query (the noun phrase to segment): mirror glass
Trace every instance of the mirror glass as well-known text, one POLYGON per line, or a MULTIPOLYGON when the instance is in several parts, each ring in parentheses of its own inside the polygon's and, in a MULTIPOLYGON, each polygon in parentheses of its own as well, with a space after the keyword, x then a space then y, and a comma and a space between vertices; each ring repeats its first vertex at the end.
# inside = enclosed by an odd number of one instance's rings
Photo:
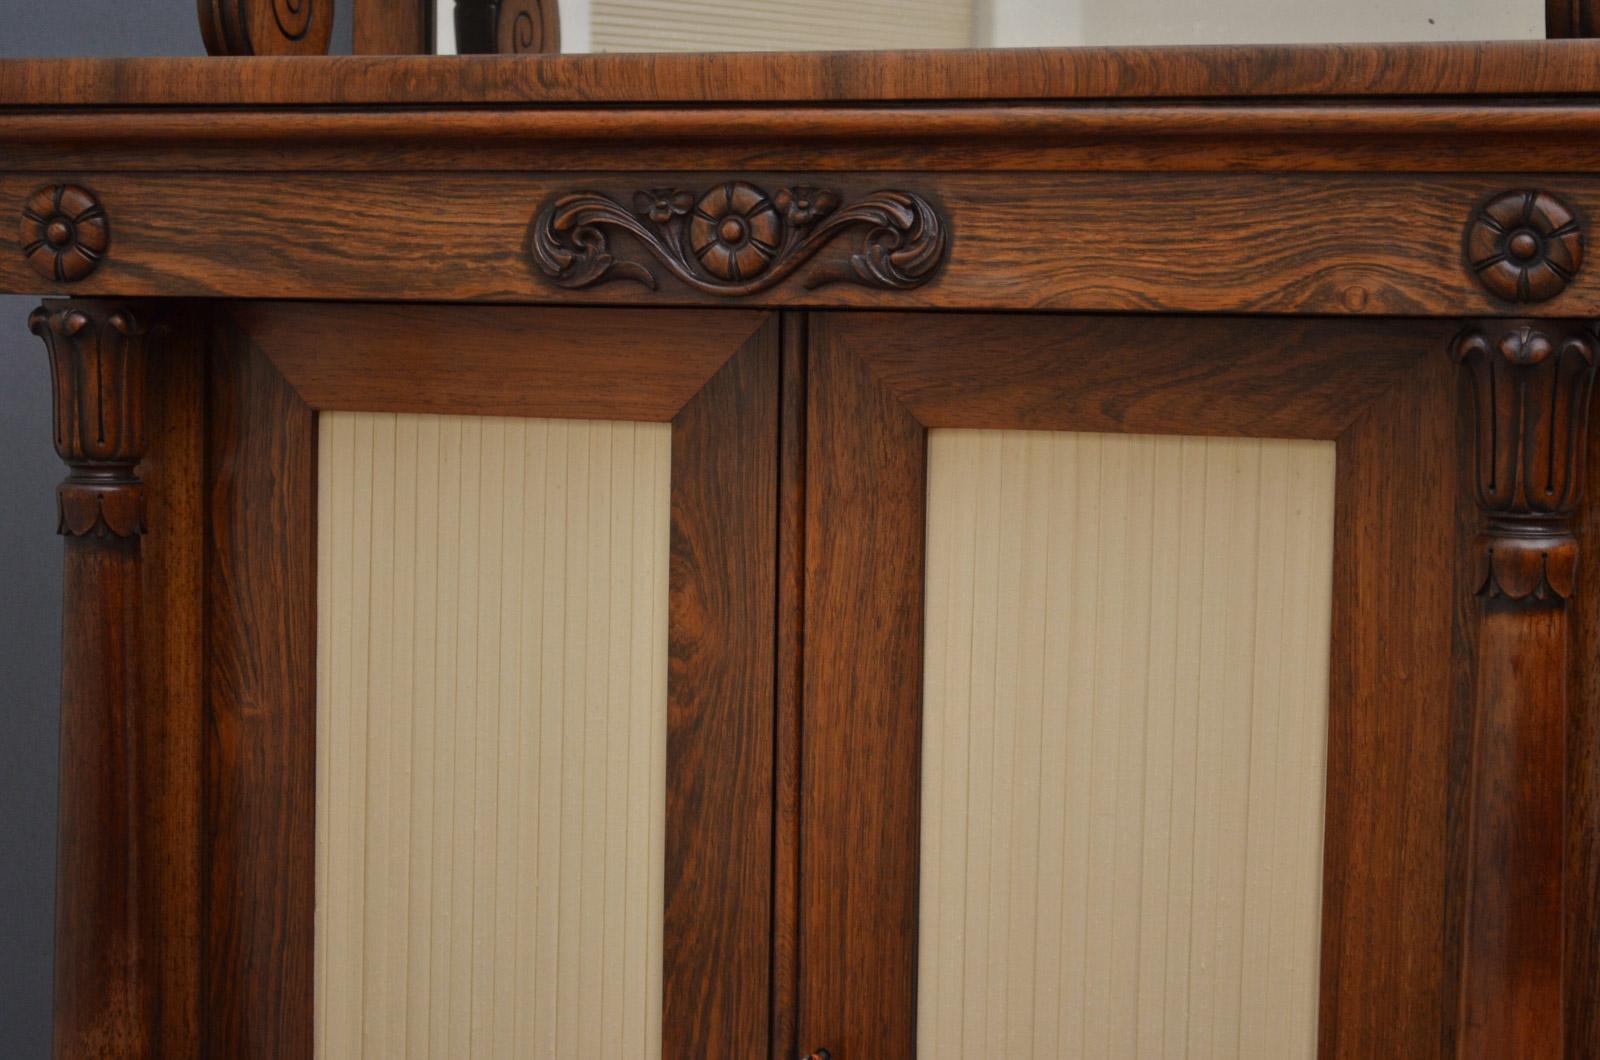
MULTIPOLYGON (((561 50, 566 53, 772 51, 1119 45, 1239 44, 1535 39, 1546 36, 1543 0, 807 0, 560 0, 561 50)), ((453 0, 439 0, 439 53, 454 53, 453 0)))

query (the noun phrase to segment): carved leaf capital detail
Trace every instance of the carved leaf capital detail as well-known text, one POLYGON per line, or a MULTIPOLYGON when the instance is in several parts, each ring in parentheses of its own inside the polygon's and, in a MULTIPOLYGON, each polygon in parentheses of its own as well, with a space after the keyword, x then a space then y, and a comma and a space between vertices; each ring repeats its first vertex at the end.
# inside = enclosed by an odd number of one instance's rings
POLYGON ((770 194, 751 182, 733 179, 699 194, 665 186, 635 192, 631 209, 603 193, 587 191, 559 197, 536 215, 530 240, 535 265, 561 287, 578 288, 627 279, 656 290, 659 281, 651 260, 687 286, 707 294, 734 297, 762 292, 789 278, 835 241, 853 234, 859 241, 845 260, 815 265, 803 282, 808 290, 838 281, 891 289, 910 289, 930 281, 942 265, 948 242, 946 223, 931 204, 909 191, 881 191, 847 203, 833 190, 797 185, 770 194), (627 251, 612 251, 610 234, 623 233, 630 238, 627 251))
POLYGON ((145 531, 144 490, 134 471, 146 448, 145 424, 146 332, 140 320, 125 308, 87 301, 50 304, 35 310, 29 317, 30 330, 43 339, 49 355, 52 385, 55 449, 71 471, 58 488, 58 529, 65 535, 132 537, 145 531))
POLYGON ((1550 322, 1488 321, 1464 330, 1453 343, 1452 356, 1465 369, 1474 420, 1473 479, 1476 501, 1488 519, 1478 547, 1478 583, 1480 594, 1517 601, 1561 601, 1571 596, 1576 570, 1577 545, 1569 524, 1582 496, 1589 406, 1600 349, 1600 338, 1592 327, 1550 322))

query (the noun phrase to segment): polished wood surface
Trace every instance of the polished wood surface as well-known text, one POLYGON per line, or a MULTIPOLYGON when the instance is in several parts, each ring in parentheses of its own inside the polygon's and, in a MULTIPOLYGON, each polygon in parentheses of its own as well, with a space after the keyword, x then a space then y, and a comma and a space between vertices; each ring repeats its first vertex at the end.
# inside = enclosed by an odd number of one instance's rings
POLYGON ((1472 599, 1459 508, 1471 503, 1456 466, 1455 378, 1444 339, 1338 437, 1332 666, 1323 907, 1319 1056, 1362 1060, 1371 1056, 1454 1057, 1458 990, 1453 956, 1460 925, 1451 897, 1458 880, 1451 843, 1460 828, 1455 797, 1466 783, 1450 754, 1471 693, 1460 670, 1470 656, 1461 621, 1472 599))
POLYGON ((139 801, 145 871, 152 910, 151 973, 155 986, 155 1055, 174 1060, 199 1058, 202 913, 196 897, 202 893, 202 752, 204 727, 205 500, 203 490, 205 383, 209 314, 197 306, 173 306, 150 353, 148 449, 138 471, 147 491, 147 530, 139 545, 143 582, 141 679, 148 708, 136 718, 143 796, 139 801))
POLYGON ((430 56, 434 53, 435 0, 352 0, 352 51, 355 55, 430 56))
POLYGON ((145 488, 135 469, 147 451, 150 319, 130 306, 73 301, 47 303, 29 315, 29 328, 46 343, 51 373, 55 448, 70 472, 57 488, 58 531, 65 539, 56 900, 54 1054, 59 1060, 115 1055, 147 1055, 158 1046, 162 877, 145 863, 164 852, 150 825, 160 826, 161 791, 145 794, 154 770, 146 758, 161 752, 147 745, 143 596, 140 538, 145 529, 145 488))
MULTIPOLYGON (((1257 371, 1245 391, 1231 390, 1226 367, 1208 379, 1205 366, 1231 363, 1202 328, 1178 319, 1132 322, 1127 345, 1075 317, 920 318, 889 314, 830 314, 814 318, 807 533, 809 549, 802 868, 801 1042, 895 1056, 909 1051, 910 1003, 901 997, 906 955, 880 925, 914 919, 916 835, 891 829, 915 818, 917 755, 899 741, 916 736, 920 666, 899 656, 921 646, 921 401, 940 413, 937 425, 1198 433, 1231 421, 1228 433, 1277 433, 1283 424, 1255 432, 1231 402, 1312 400, 1303 379, 1257 371), (853 400, 824 422, 819 403, 847 369, 853 400), (1133 392, 1121 385, 1115 367, 1084 369, 1094 359, 1145 365, 1133 392), (965 387, 973 419, 961 423, 953 393, 965 387), (825 1017, 809 1016, 813 990, 823 991, 825 1017), (875 1007, 871 1021, 847 1006, 858 997, 875 1007), (823 859, 828 887, 810 877, 815 858, 823 859), (1073 393, 1059 408, 1036 396, 1073 393), (835 669, 848 643, 856 665, 835 669), (836 964, 845 968, 842 981, 826 978, 836 964), (872 676, 889 665, 896 678, 872 676)), ((1326 408, 1305 420, 1339 445, 1319 1047, 1322 1056, 1452 1056, 1458 991, 1450 940, 1461 931, 1450 904, 1452 812, 1451 738, 1470 688, 1460 680, 1460 614, 1470 596, 1458 521, 1454 384, 1448 324, 1385 322, 1394 359, 1339 356, 1362 345, 1360 321, 1325 321, 1300 334, 1292 321, 1214 321, 1233 332, 1241 349, 1293 351, 1334 374, 1326 408)))
POLYGON ((526 56, 389 59, 274 60, 273 64, 187 59, 0 60, 0 107, 288 104, 305 105, 557 103, 876 102, 960 100, 1057 100, 1418 95, 1578 95, 1600 91, 1600 44, 1590 41, 1028 49, 967 51, 526 56))
POLYGON ((836 318, 817 318, 812 320, 806 439, 806 548, 800 869, 798 1040, 803 1051, 825 1050, 840 1059, 915 1055, 918 830, 926 473, 924 428, 873 375, 852 344, 835 337, 836 318))
POLYGON ((662 1056, 671 1060, 709 1056, 758 1057, 768 1048, 771 961, 772 817, 774 718, 776 522, 779 321, 770 316, 673 419, 671 576, 669 593, 668 764, 666 875, 666 958, 662 1056))
POLYGON ((316 597, 316 416, 265 356, 225 319, 214 333, 207 363, 205 475, 206 559, 203 888, 198 898, 203 915, 200 1055, 256 1060, 309 1060, 313 1052, 315 851, 316 597))
POLYGON ((1455 342, 1451 354, 1461 365, 1474 430, 1471 481, 1484 522, 1475 545, 1472 583, 1479 599, 1468 812, 1460 1043, 1462 1057, 1561 1057, 1565 1048, 1563 964, 1566 841, 1566 739, 1569 725, 1568 660, 1571 638, 1566 604, 1574 595, 1580 546, 1571 522, 1584 493, 1590 399, 1600 341, 1589 326, 1489 321, 1470 326, 1455 342))
MULTIPOLYGON (((794 275, 756 295, 733 297, 694 289, 664 272, 655 291, 626 278, 579 289, 563 288, 533 265, 528 252, 529 227, 544 201, 602 181, 557 176, 384 174, 362 176, 151 174, 107 175, 94 183, 116 226, 114 244, 93 275, 52 288, 85 296, 148 295, 248 297, 266 290, 286 299, 531 302, 610 306, 763 305, 767 306, 1392 315, 1493 314, 1518 310, 1486 289, 1462 255, 1464 235, 1480 204, 1516 185, 1506 177, 1379 174, 920 174, 893 182, 936 205, 952 229, 948 251, 937 273, 920 286, 890 292, 857 282, 807 288, 810 274, 794 275)), ((1589 266, 1539 309, 1551 315, 1600 314, 1600 270, 1589 266)), ((1600 177, 1551 176, 1539 182, 1584 216, 1600 213, 1600 177)), ((0 255, 0 289, 51 289, 20 255, 0 255)), ((25 199, 38 184, 32 175, 0 174, 0 201, 25 199)), ((882 175, 852 174, 831 183, 845 192, 870 192, 888 184, 882 175)), ((840 241, 838 265, 862 249, 865 232, 840 241)), ((618 182, 626 196, 670 174, 618 182)))
POLYGON ((766 318, 752 311, 722 313, 615 310, 595 314, 566 309, 464 307, 446 314, 432 307, 324 305, 305 303, 257 302, 238 306, 235 317, 307 404, 317 409, 670 422, 766 318), (670 358, 638 340, 645 333, 673 352, 670 358))
MULTIPOLYGON (((961 172, 975 171, 1386 172, 1594 173, 1600 150, 1591 141, 1600 124, 1600 111, 1591 98, 1419 99, 1410 96, 1392 100, 1217 102, 1143 100, 971 106, 955 100, 913 105, 788 108, 781 123, 763 106, 652 107, 635 104, 509 108, 430 106, 401 111, 346 106, 322 109, 262 105, 234 108, 0 109, 0 143, 6 147, 6 170, 161 172, 175 169, 247 174, 306 171, 373 173, 392 169, 528 173, 536 156, 538 172, 736 170, 743 179, 787 170, 961 172)), ((327 189, 348 195, 360 186, 329 180, 327 189)), ((617 189, 629 198, 640 184, 617 189)), ((596 188, 566 186, 563 193, 596 188)))
MULTIPOLYGON (((63 878, 137 841, 159 931, 132 973, 119 948, 71 941, 63 1009, 78 1028, 108 1019, 165 1055, 304 1056, 310 1040, 312 459, 317 408, 681 421, 697 467, 675 551, 674 716, 680 825, 669 1048, 862 1060, 908 1055, 912 1027, 925 436, 928 426, 1329 438, 1340 445, 1319 1053, 1324 1057, 1496 1055, 1600 1052, 1595 746, 1593 551, 1534 547, 1519 516, 1487 568, 1514 599, 1540 570, 1565 605, 1508 615, 1475 603, 1472 417, 1446 352, 1465 322, 1521 321, 1567 335, 1600 315, 1590 224, 1600 208, 1600 42, 763 55, 0 61, 0 202, 11 202, 21 239, 0 260, 0 290, 82 295, 96 314, 134 298, 166 299, 187 328, 217 313, 226 326, 153 376, 145 510, 121 473, 104 508, 96 468, 62 509, 68 529, 125 531, 155 515, 136 571, 114 541, 69 570, 68 718, 115 710, 134 683, 164 709, 132 713, 142 809, 81 813, 64 797, 63 878), (679 275, 626 229, 681 194, 751 184, 800 232, 802 186, 892 211, 760 291, 707 281, 716 270, 678 254, 679 275), (554 204, 592 194, 614 204, 594 272, 567 273, 563 254, 590 254, 554 204), (150 1006, 84 1004, 109 966, 150 1006), (42 216, 59 187, 102 213, 42 216), (813 287, 812 266, 858 277, 813 287), (1498 843, 1528 848, 1508 875, 1498 843)), ((126 936, 127 909, 89 905, 101 940, 126 936)), ((1558 32, 1584 31, 1588 1, 1548 6, 1558 32)), ((93 806, 107 804, 104 773, 66 770, 93 806)), ((1594 523, 1593 500, 1558 513, 1575 540, 1594 523)))
POLYGON ((799 983, 801 754, 804 710, 804 660, 807 390, 809 374, 808 319, 801 313, 781 313, 778 431, 776 634, 773 830, 773 882, 771 1060, 789 1060, 798 1054, 797 1013, 799 983))

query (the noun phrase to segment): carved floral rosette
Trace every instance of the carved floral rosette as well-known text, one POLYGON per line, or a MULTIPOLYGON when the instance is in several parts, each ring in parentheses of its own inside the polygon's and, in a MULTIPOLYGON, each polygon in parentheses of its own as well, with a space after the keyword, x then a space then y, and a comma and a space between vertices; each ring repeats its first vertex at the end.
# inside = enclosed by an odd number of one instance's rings
POLYGON ((130 538, 145 532, 144 489, 134 471, 145 450, 145 385, 146 351, 142 324, 126 309, 93 303, 68 302, 36 309, 29 319, 30 329, 44 340, 50 357, 55 447, 71 472, 58 488, 58 531, 66 536, 130 538))
POLYGON ((1532 324, 1513 322, 1491 322, 1466 330, 1455 341, 1452 355, 1468 372, 1475 422, 1473 478, 1476 500, 1488 519, 1476 551, 1479 594, 1519 602, 1558 602, 1569 598, 1574 588, 1578 548, 1570 524, 1582 495, 1589 405, 1596 365, 1596 334, 1589 328, 1562 329, 1553 322, 1532 324))
POLYGON ((578 192, 550 202, 535 218, 530 243, 535 265, 561 287, 579 288, 617 280, 631 280, 656 290, 659 280, 648 262, 652 259, 683 283, 707 295, 740 296, 764 291, 791 276, 827 246, 849 233, 860 238, 853 253, 844 261, 814 268, 803 283, 809 289, 839 281, 891 289, 910 289, 930 281, 943 263, 948 241, 946 226, 936 210, 921 197, 905 191, 880 191, 845 204, 833 190, 796 186, 770 194, 747 181, 728 181, 699 194, 669 187, 636 192, 630 208, 599 192, 578 192), (644 252, 612 252, 607 230, 628 233, 644 252))

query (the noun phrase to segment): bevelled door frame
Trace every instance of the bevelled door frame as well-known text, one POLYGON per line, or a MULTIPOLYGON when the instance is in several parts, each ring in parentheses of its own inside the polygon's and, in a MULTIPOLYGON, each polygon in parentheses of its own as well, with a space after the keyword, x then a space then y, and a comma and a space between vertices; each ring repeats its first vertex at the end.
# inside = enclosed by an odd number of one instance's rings
MULTIPOLYGON (((153 520, 172 512, 180 546, 187 532, 203 535, 204 567, 171 591, 176 603, 158 617, 194 634, 204 663, 170 701, 204 730, 191 767, 198 791, 164 797, 156 809, 189 806, 200 820, 171 836, 92 813, 74 818, 83 844, 137 862, 191 842, 197 885, 174 877, 148 891, 157 904, 122 927, 130 946, 73 958, 63 998, 113 972, 112 988, 168 1007, 165 1018, 92 998, 60 1008, 61 1026, 57 1046, 118 1040, 137 1055, 309 1058, 313 1051, 316 658, 316 423, 322 409, 633 420, 672 424, 664 1003, 664 1056, 758 1055, 768 1043, 772 864, 773 702, 779 321, 769 313, 682 312, 239 303, 211 310, 197 305, 169 307, 194 328, 209 320, 209 354, 204 360, 204 415, 159 403, 175 421, 158 432, 192 440, 195 459, 146 470, 166 494, 148 505, 153 520), (169 935, 170 967, 126 961, 169 935), (165 901, 196 890, 200 900, 165 901)), ((142 737, 114 766, 160 779, 156 737, 142 737)), ((100 548, 137 576, 139 556, 117 529, 100 548)), ((130 449, 111 499, 137 496, 130 449)), ((201 551, 168 544, 153 555, 164 567, 201 551)), ((116 649, 118 638, 85 633, 74 650, 116 649)), ((76 729, 99 727, 95 690, 76 729)), ((86 798, 117 793, 75 777, 86 798)), ((189 452, 157 438, 156 456, 189 452)))
MULTIPOLYGON (((1563 1045, 1563 933, 1575 936, 1564 959, 1582 970, 1584 869, 1564 866, 1565 617, 1574 494, 1530 512, 1519 493, 1474 544, 1480 520, 1470 483, 1473 429, 1496 460, 1580 486, 1592 333, 1580 324, 1442 320, 925 316, 812 314, 806 460, 804 724, 801 755, 797 1020, 800 1045, 842 1056, 911 1056, 915 1047, 918 830, 926 430, 933 428, 1031 429, 1329 439, 1337 442, 1336 523, 1318 1055, 1326 1057, 1560 1056, 1563 1045), (1499 410, 1470 408, 1471 376, 1452 365, 1483 351, 1504 361, 1499 410)), ((1570 991, 1564 1021, 1576 1029, 1592 1021, 1592 1004, 1570 991)), ((1588 806, 1571 804, 1573 819, 1592 820, 1588 806)))

